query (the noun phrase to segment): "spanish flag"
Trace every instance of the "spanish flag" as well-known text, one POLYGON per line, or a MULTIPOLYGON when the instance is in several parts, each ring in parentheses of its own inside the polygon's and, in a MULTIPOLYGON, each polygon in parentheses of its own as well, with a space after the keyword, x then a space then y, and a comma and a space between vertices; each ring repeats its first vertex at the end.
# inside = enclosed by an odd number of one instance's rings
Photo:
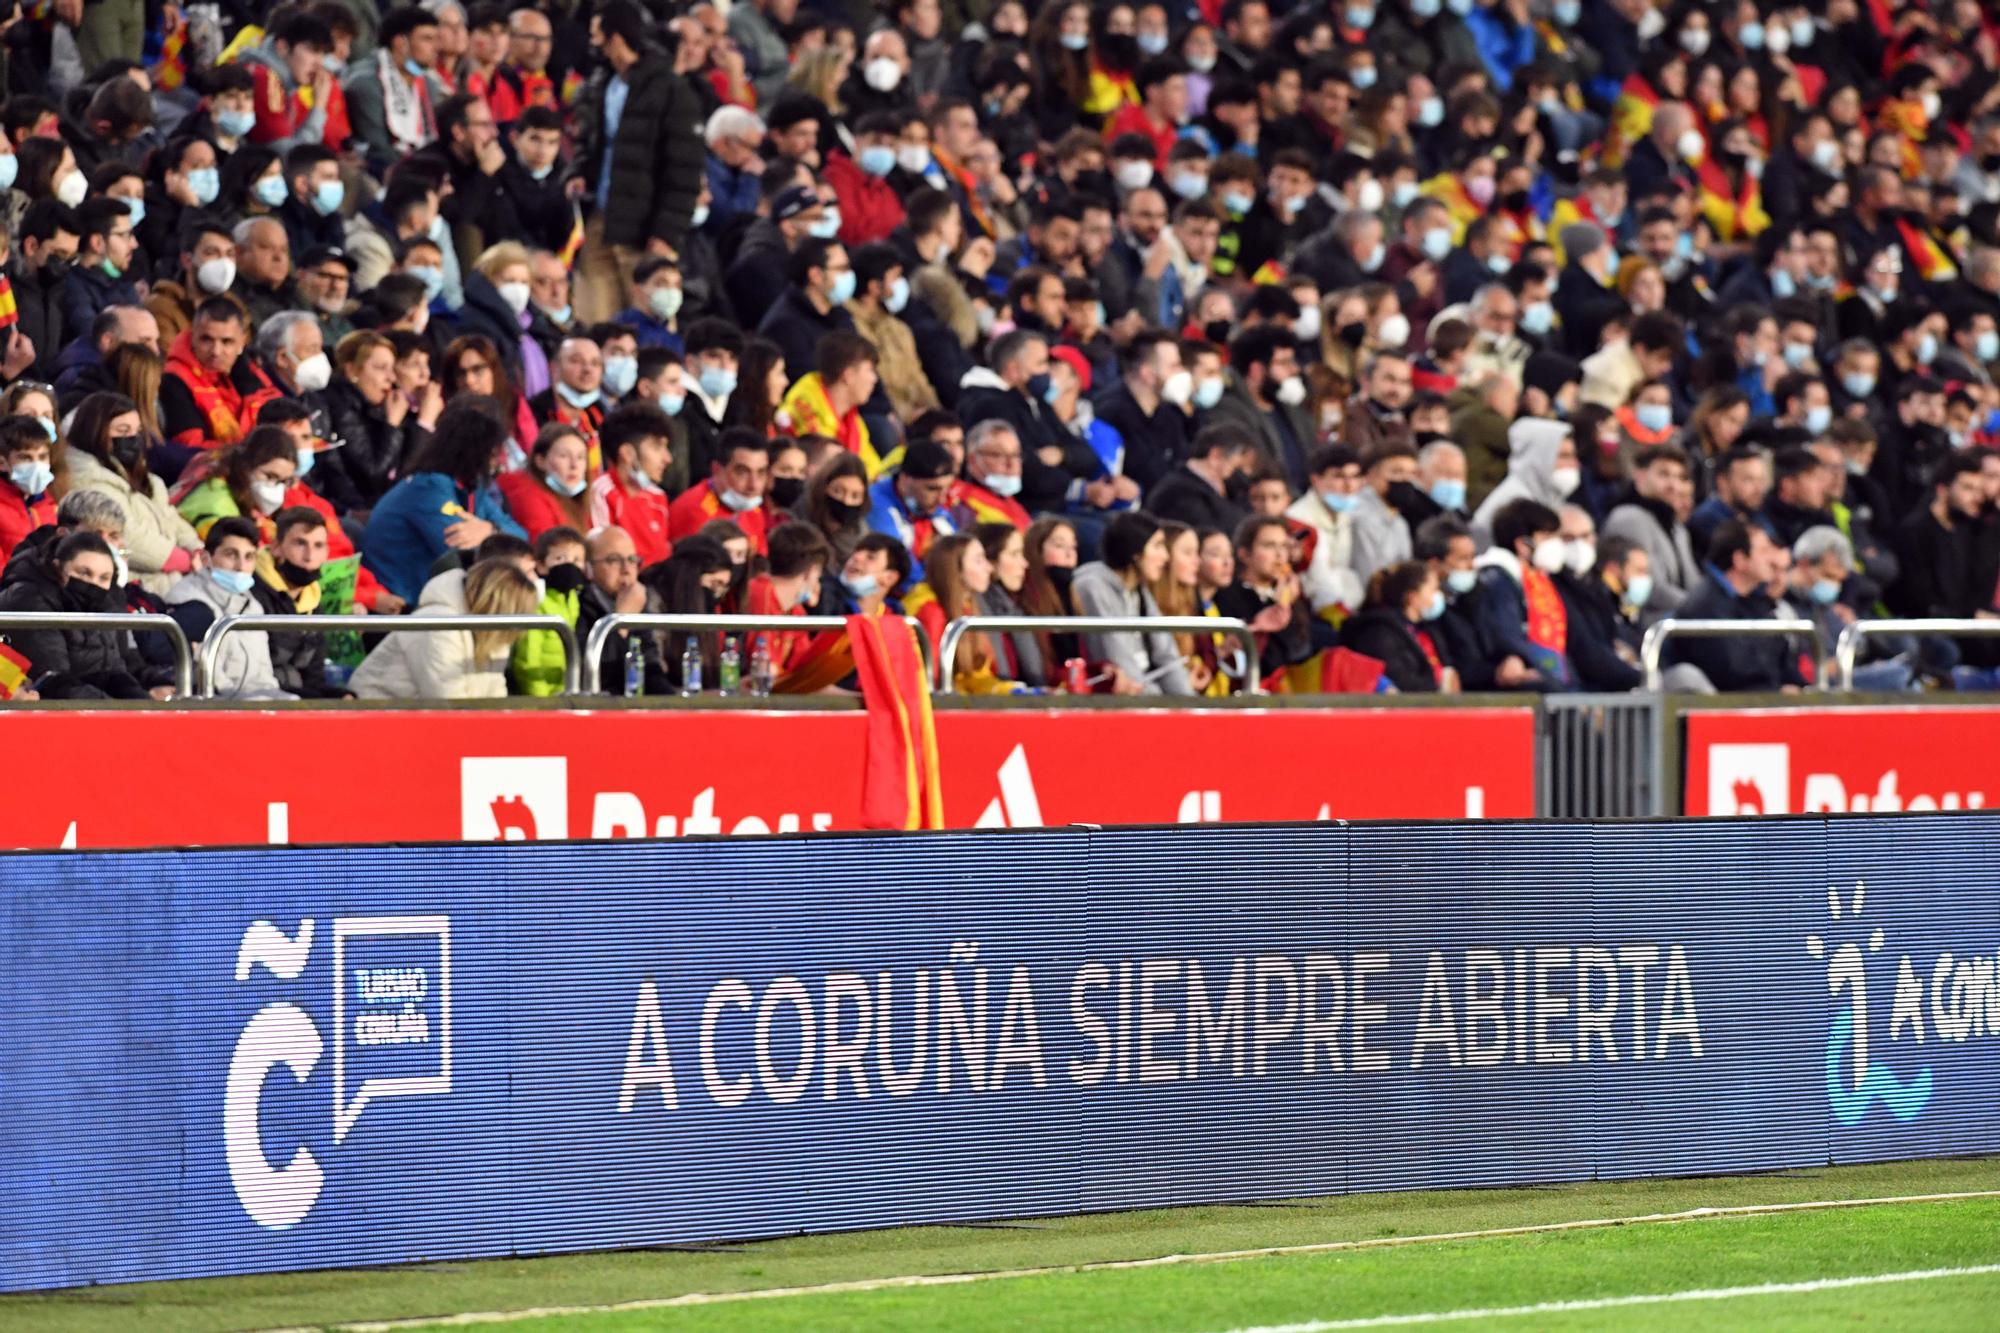
POLYGON ((580 205, 572 201, 573 224, 568 237, 559 253, 558 257, 567 269, 573 269, 577 255, 585 239, 585 228, 580 205))
POLYGON ((1903 247, 1920 277, 1927 282, 1943 282, 1955 280, 1958 275, 1957 267, 1948 251, 1929 233, 1915 225, 1906 218, 1899 218, 1895 224, 1903 243, 1903 247))
POLYGON ((29 659, 5 644, 0 644, 0 700, 13 699, 27 683, 30 664, 29 659))
POLYGON ((1628 150, 1651 132, 1653 114, 1661 99, 1657 90, 1637 71, 1627 77, 1612 111, 1611 124, 1603 144, 1602 163, 1608 167, 1622 167, 1628 150))
POLYGON ((861 789, 861 823, 864 828, 916 830, 944 828, 938 747, 924 663, 912 630, 898 617, 855 615, 847 618, 847 634, 868 717, 861 789))
POLYGON ((188 38, 188 23, 183 16, 166 35, 161 43, 160 58, 153 68, 152 77, 156 90, 169 91, 185 86, 187 72, 186 49, 188 38))

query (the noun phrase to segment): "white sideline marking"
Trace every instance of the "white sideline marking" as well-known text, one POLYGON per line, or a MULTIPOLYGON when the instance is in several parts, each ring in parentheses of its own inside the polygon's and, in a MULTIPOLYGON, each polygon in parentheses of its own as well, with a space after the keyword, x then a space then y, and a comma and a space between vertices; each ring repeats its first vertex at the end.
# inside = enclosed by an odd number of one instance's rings
MULTIPOLYGON (((317 1333, 329 1329, 344 1333, 398 1333, 402 1330, 472 1326, 782 1298, 859 1293, 1079 1273, 1310 1254, 1394 1248, 1426 1244, 1766 1214, 2000 1198, 2000 1189, 1927 1194, 1695 1208, 1671 1213, 1636 1215, 1408 1236, 1394 1236, 1028 1268, 944 1274, 901 1275, 804 1286, 701 1293, 610 1303, 462 1313, 392 1320, 294 1326, 268 1330, 264 1333, 317 1333)), ((1984 1272, 1988 1269, 1937 1270, 1941 1272, 1984 1272)))
POLYGON ((1839 1289, 2000 1273, 2000 1264, 1909 1271, 1713 1289, 1696 1289, 1665 1293, 1546 1302, 1519 1306, 1464 1309, 1263 1326, 1239 1330, 1234 1333, 1328 1333, 1339 1330, 1422 1324, 1586 1311, 1670 1303, 1725 1300, 1762 1295, 1807 1293, 1839 1289))

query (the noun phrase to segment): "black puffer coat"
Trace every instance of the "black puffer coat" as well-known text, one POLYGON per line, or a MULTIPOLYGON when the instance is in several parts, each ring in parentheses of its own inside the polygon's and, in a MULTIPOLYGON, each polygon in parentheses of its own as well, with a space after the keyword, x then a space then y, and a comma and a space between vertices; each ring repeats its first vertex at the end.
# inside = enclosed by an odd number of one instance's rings
POLYGON ((586 88, 576 116, 578 149, 568 175, 583 180, 593 195, 606 151, 611 153, 611 185, 604 217, 604 237, 607 243, 638 249, 657 238, 678 251, 688 230, 705 168, 703 101, 691 82, 674 72, 670 57, 649 49, 624 76, 629 88, 614 141, 607 143, 603 132, 605 94, 610 74, 600 71, 586 88))
MULTIPOLYGON (((4 636, 10 647, 29 659, 28 680, 45 699, 145 699, 149 693, 139 680, 147 669, 128 633, 87 630, 19 630, 4 636)), ((0 588, 0 612, 24 613, 109 612, 124 610, 124 596, 116 590, 65 588, 46 561, 9 562, 5 586, 0 588)))

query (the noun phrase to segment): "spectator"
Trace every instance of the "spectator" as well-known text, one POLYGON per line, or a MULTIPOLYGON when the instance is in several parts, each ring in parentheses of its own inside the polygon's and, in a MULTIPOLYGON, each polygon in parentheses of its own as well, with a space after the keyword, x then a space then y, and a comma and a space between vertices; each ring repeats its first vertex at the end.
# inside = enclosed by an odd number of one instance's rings
POLYGON ((623 530, 641 557, 642 566, 665 560, 671 553, 673 540, 692 531, 698 524, 690 525, 685 533, 677 531, 673 513, 660 483, 671 460, 671 422, 661 410, 651 404, 634 402, 620 407, 605 419, 602 439, 609 466, 589 487, 589 529, 612 525, 623 530))
POLYGON ((161 429, 166 435, 158 457, 170 482, 187 462, 202 451, 236 444, 254 425, 258 408, 279 393, 246 356, 248 326, 241 305, 229 297, 213 297, 196 308, 190 330, 176 339, 166 358, 166 375, 160 390, 161 429))
POLYGON ((332 456, 320 486, 339 509, 368 509, 381 499, 400 470, 428 443, 437 420, 426 424, 412 414, 407 397, 396 389, 394 348, 389 339, 377 332, 352 333, 337 346, 334 359, 339 373, 326 393, 331 430, 343 446, 332 456))
POLYGON ((1150 329, 1135 336, 1120 352, 1120 377, 1116 384, 1099 392, 1096 400, 1098 418, 1117 430, 1125 446, 1124 474, 1148 492, 1166 477, 1187 454, 1191 406, 1195 387, 1192 373, 1183 363, 1180 347, 1169 331, 1150 329))
POLYGON ((1566 615, 1554 577, 1566 567, 1567 553, 1561 540, 1559 515, 1534 500, 1520 499, 1503 506, 1493 517, 1493 546, 1480 557, 1474 601, 1468 609, 1477 627, 1481 654, 1491 667, 1490 678, 1499 688, 1559 691, 1573 688, 1574 674, 1568 657, 1566 615))
POLYGON ((1266 324, 1239 334, 1230 344, 1228 384, 1221 401, 1204 419, 1205 425, 1227 424, 1249 433, 1295 491, 1305 482, 1305 451, 1316 439, 1311 423, 1302 410, 1306 397, 1306 383, 1298 372, 1295 348, 1286 329, 1266 324))
MULTIPOLYGON (((585 537, 573 527, 552 527, 539 534, 532 548, 536 575, 542 582, 542 596, 535 609, 541 614, 560 616, 575 631, 582 612, 582 595, 590 577, 585 537)), ((511 685, 521 693, 531 697, 552 697, 564 691, 567 651, 555 631, 529 630, 514 644, 509 671, 511 685)))
POLYGON ((1160 519, 1178 521, 1195 528, 1212 527, 1230 531, 1248 515, 1247 509, 1230 495, 1234 479, 1247 479, 1256 452, 1255 435, 1231 424, 1206 425, 1193 437, 1188 460, 1168 475, 1146 496, 1145 509, 1160 519))
MULTIPOLYGON (((1718 527, 1707 551, 1702 580, 1690 593, 1675 614, 1684 619, 1757 621, 1776 618, 1776 608, 1768 589, 1775 577, 1777 548, 1762 528, 1731 519, 1718 527)), ((1797 664, 1796 649, 1789 640, 1761 637, 1683 638, 1671 641, 1669 648, 1674 661, 1699 668, 1717 691, 1797 692, 1805 683, 1797 664)))
MULTIPOLYGON (((940 642, 947 623, 960 617, 981 614, 980 600, 992 586, 993 567, 977 535, 970 533, 955 533, 937 539, 927 556, 923 581, 903 598, 906 613, 916 616, 934 644, 940 642)), ((949 665, 956 691, 968 694, 1010 693, 1021 689, 1020 682, 1002 677, 990 635, 975 631, 961 638, 955 658, 949 665)))
MULTIPOLYGON (((273 519, 275 540, 258 551, 253 595, 263 612, 276 615, 314 614, 321 603, 320 577, 329 553, 328 521, 318 510, 303 505, 280 510, 273 519)), ((326 635, 272 630, 263 632, 277 688, 293 696, 306 699, 343 697, 344 690, 326 681, 326 635)))
POLYGON ((1022 488, 1022 456, 1020 443, 1012 428, 1000 419, 979 422, 965 438, 964 478, 954 483, 947 500, 955 527, 965 531, 984 523, 1000 521, 1025 531, 1031 521, 1027 511, 1013 498, 1022 488))
MULTIPOLYGON (((215 519, 206 538, 207 564, 178 581, 164 597, 169 605, 199 610, 200 616, 191 626, 186 618, 182 619, 190 639, 203 640, 214 623, 229 618, 263 615, 265 609, 254 595, 260 532, 251 520, 240 516, 215 519)), ((208 683, 217 697, 260 700, 293 699, 297 696, 280 688, 274 672, 268 639, 263 631, 239 631, 225 636, 208 683)))
MULTIPOLYGON (((977 614, 991 616, 1023 616, 1029 614, 1020 599, 1024 595, 1029 566, 1024 530, 1008 522, 980 523, 975 533, 993 570, 988 588, 978 596, 977 614)), ((1029 631, 984 636, 995 646, 997 660, 995 670, 998 677, 1038 690, 1052 684, 1048 663, 1042 654, 1043 637, 1029 631)))
POLYGON ((1653 583, 1646 610, 1656 617, 1674 611, 1701 580, 1683 515, 1691 513, 1692 485, 1689 479, 1686 455, 1671 445, 1660 445, 1641 451, 1636 457, 1631 485, 1608 515, 1603 530, 1606 536, 1621 536, 1647 552, 1653 583))
MULTIPOLYGON (((1813 680, 1824 683, 1831 677, 1839 636, 1862 615, 1842 599, 1855 571, 1854 549, 1845 536, 1834 527, 1822 526, 1804 532, 1792 548, 1793 561, 1780 611, 1814 621, 1813 680)), ((1899 692, 1911 688, 1916 672, 1906 652, 1886 652, 1893 641, 1880 638, 1861 641, 1862 656, 1879 656, 1879 660, 1859 660, 1854 668, 1854 688, 1868 692, 1899 692)))
POLYGON ((1775 462, 1776 485, 1765 500, 1761 524, 1777 543, 1789 549, 1808 531, 1816 527, 1832 527, 1835 521, 1827 506, 1829 488, 1836 474, 1813 450, 1791 447, 1780 452, 1775 462))
MULTIPOLYGON (((1169 552, 1158 522, 1141 512, 1119 514, 1108 523, 1102 544, 1102 559, 1076 570, 1072 587, 1077 614, 1087 617, 1156 617, 1161 613, 1150 589, 1166 570, 1169 552)), ((1192 696, 1195 692, 1172 634, 1156 632, 1112 631, 1086 634, 1083 641, 1085 656, 1093 663, 1104 663, 1113 692, 1118 694, 1192 696)))
MULTIPOLYGON (((165 685, 149 689, 140 682, 145 666, 127 632, 80 629, 11 631, 5 638, 14 651, 27 659, 27 687, 15 699, 167 699, 173 694, 165 685)), ((124 598, 115 585, 115 558, 111 546, 97 533, 78 531, 50 543, 44 559, 10 562, 4 587, 0 587, 0 613, 66 614, 115 614, 125 610, 124 598)))
POLYGON ((254 429, 244 441, 214 461, 217 470, 187 493, 178 506, 180 514, 204 539, 213 525, 224 518, 245 517, 257 537, 255 545, 263 546, 276 538, 272 519, 284 505, 297 472, 298 447, 292 435, 282 427, 270 426, 254 429))
POLYGON ((1531 499, 1552 510, 1563 504, 1582 482, 1576 441, 1568 424, 1540 418, 1523 418, 1509 427, 1507 477, 1488 495, 1473 518, 1474 537, 1490 541, 1492 519, 1501 508, 1517 499, 1531 499))
POLYGON ((14 416, 0 421, 0 467, 6 470, 0 477, 0 566, 4 564, 23 537, 38 527, 55 524, 56 504, 51 490, 55 481, 50 440, 38 419, 14 416))
POLYGON ((1256 634, 1260 651, 1258 670, 1267 690, 1283 691, 1287 669, 1312 657, 1311 638, 1304 613, 1295 609, 1301 594, 1300 581, 1291 568, 1291 540, 1284 519, 1257 515, 1240 524, 1235 535, 1235 583, 1216 594, 1217 615, 1244 620, 1256 634))
POLYGON ((1768 527, 1762 511, 1771 486, 1770 460, 1766 454, 1754 447, 1738 445, 1716 461, 1714 478, 1715 492, 1691 513, 1687 525, 1691 546, 1704 550, 1715 529, 1725 520, 1734 518, 1768 527))
MULTIPOLYGON (((360 699, 442 699, 503 698, 507 693, 506 669, 512 645, 523 631, 517 629, 390 633, 364 660, 350 679, 350 689, 360 699)), ((514 616, 532 614, 538 601, 534 579, 518 560, 490 559, 475 563, 470 570, 443 573, 424 584, 415 616, 479 615, 514 616)), ((440 442, 460 434, 449 421, 439 431, 440 442)))
POLYGON ((897 538, 911 554, 913 579, 924 578, 924 562, 934 541, 959 531, 945 505, 956 470, 951 451, 928 439, 910 446, 899 469, 878 479, 869 489, 869 528, 897 538))
POLYGON ((125 511, 125 550, 131 569, 148 592, 162 596, 177 578, 195 567, 195 555, 202 550, 201 539, 170 503, 165 483, 150 471, 139 411, 130 398, 103 392, 84 399, 72 418, 64 453, 71 491, 98 490, 117 500, 125 511))
MULTIPOLYGON (((800 616, 821 597, 821 580, 832 555, 831 546, 817 530, 805 523, 784 523, 770 534, 768 571, 750 578, 744 602, 744 614, 756 616, 800 616)), ((804 632, 751 631, 743 650, 745 663, 750 659, 751 645, 761 640, 770 655, 774 676, 781 678, 798 666, 810 640, 804 632)))
POLYGON ((827 539, 835 561, 844 569, 846 561, 863 535, 868 532, 869 503, 865 466, 857 456, 840 451, 830 453, 808 479, 800 514, 827 539))
POLYGON ((1390 500, 1399 488, 1413 490, 1418 467, 1416 450, 1408 444, 1384 443, 1366 458, 1365 483, 1355 497, 1356 503, 1352 513, 1353 526, 1352 559, 1355 575, 1364 582, 1370 581, 1377 570, 1408 560, 1412 550, 1410 526, 1390 500))
POLYGON ((1441 641, 1431 633, 1430 625, 1444 614, 1446 603, 1437 575, 1425 562, 1410 560, 1379 571, 1372 582, 1369 597, 1360 612, 1342 627, 1341 645, 1380 662, 1388 679, 1399 693, 1458 693, 1458 675, 1443 654, 1441 641))
MULTIPOLYGON (((580 432, 572 426, 552 422, 538 433, 525 468, 500 474, 497 482, 510 514, 532 540, 538 541, 544 533, 561 527, 581 531, 590 527, 590 498, 584 494, 588 487, 588 448, 580 432)), ((614 455, 607 477, 615 474, 620 462, 614 455)), ((664 514, 664 494, 659 501, 664 514)))
MULTIPOLYGON (((362 539, 363 564, 391 593, 413 602, 424 590, 424 574, 443 552, 474 550, 497 530, 525 540, 525 533, 509 515, 492 481, 505 448, 506 433, 490 398, 453 404, 439 419, 436 431, 409 465, 409 470, 375 506, 362 539)), ((487 686, 476 681, 465 688, 482 692, 487 686)), ((455 669, 472 670, 466 662, 459 661, 455 669)), ((528 609, 539 599, 530 596, 528 609)), ((476 613, 492 613, 492 606, 476 613)), ((401 659, 392 654, 390 665, 401 659)))
POLYGON ((730 517, 759 555, 766 551, 770 520, 763 508, 763 498, 767 485, 771 450, 769 442, 746 429, 734 426, 721 435, 719 458, 712 464, 709 478, 689 488, 669 509, 669 535, 674 541, 693 534, 716 518, 730 517))
POLYGON ((1639 616, 1651 592, 1650 560, 1645 551, 1624 538, 1608 536, 1594 544, 1594 562, 1579 572, 1575 563, 1556 579, 1563 600, 1567 623, 1567 648, 1582 690, 1618 693, 1638 688, 1643 678, 1639 669, 1641 638, 1639 616))
POLYGON ((1344 405, 1342 441, 1365 457, 1372 457, 1387 446, 1413 447, 1413 436, 1405 410, 1411 400, 1412 388, 1410 361, 1399 352, 1383 352, 1372 359, 1365 370, 1364 389, 1344 405))
POLYGON ((1302 587, 1314 616, 1343 616, 1360 608, 1364 598, 1364 585, 1354 566, 1355 514, 1365 487, 1361 460, 1354 451, 1341 445, 1316 447, 1308 465, 1311 473, 1309 490, 1285 511, 1295 533, 1304 528, 1306 567, 1302 575, 1302 587))
POLYGON ((830 332, 819 340, 815 354, 815 370, 799 378, 782 398, 782 413, 789 418, 789 433, 796 435, 823 435, 837 440, 844 450, 860 458, 870 477, 878 475, 886 464, 882 451, 878 451, 860 410, 875 392, 879 380, 877 349, 866 338, 850 330, 830 332))

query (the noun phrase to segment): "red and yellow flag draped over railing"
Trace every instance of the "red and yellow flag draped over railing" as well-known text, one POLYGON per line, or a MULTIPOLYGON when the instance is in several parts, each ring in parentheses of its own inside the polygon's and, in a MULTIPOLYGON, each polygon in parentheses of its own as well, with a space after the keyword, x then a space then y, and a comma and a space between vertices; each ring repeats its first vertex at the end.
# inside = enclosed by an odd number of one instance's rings
POLYGON ((924 661, 913 631, 900 617, 857 615, 847 617, 847 633, 868 717, 864 749, 860 823, 870 829, 938 829, 944 827, 938 748, 924 661))

